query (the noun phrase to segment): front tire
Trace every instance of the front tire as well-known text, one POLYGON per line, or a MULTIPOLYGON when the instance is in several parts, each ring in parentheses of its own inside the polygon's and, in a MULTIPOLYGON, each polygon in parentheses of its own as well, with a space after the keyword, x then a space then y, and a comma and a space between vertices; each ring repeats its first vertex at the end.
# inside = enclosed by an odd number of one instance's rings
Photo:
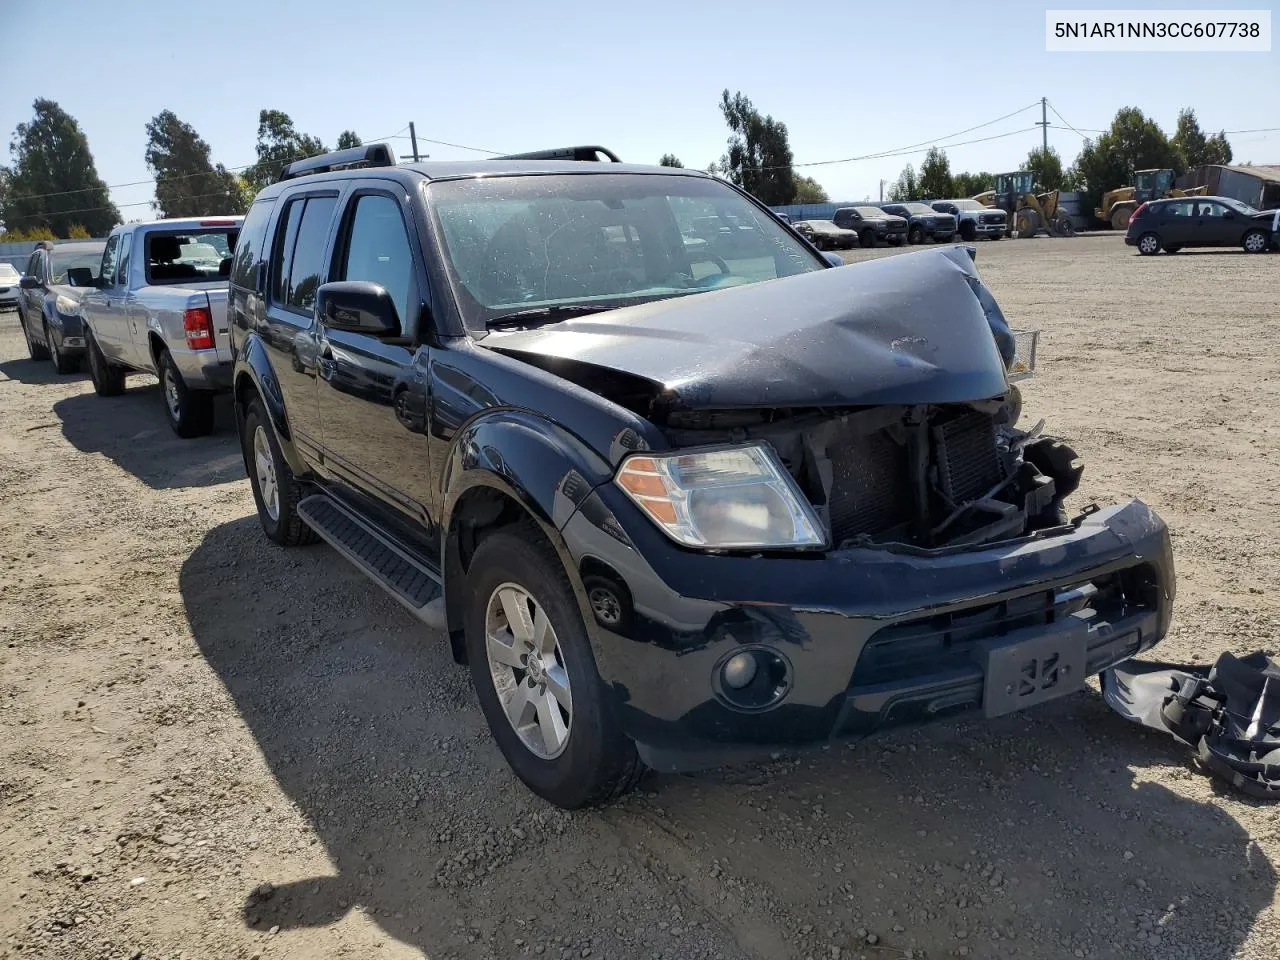
POLYGON ((1161 242, 1157 234, 1149 232, 1141 235, 1138 240, 1137 245, 1139 255, 1150 256, 1157 254, 1161 248, 1161 242))
POLYGON ((24 312, 20 311, 19 316, 30 358, 34 361, 41 361, 49 359, 49 353, 47 347, 36 343, 32 338, 28 322, 24 312))
POLYGON ((1251 230, 1245 234, 1242 240, 1242 246, 1245 252, 1250 253, 1262 253, 1266 252, 1269 246, 1269 238, 1266 231, 1260 230, 1251 230))
POLYGON ((269 539, 285 547, 309 544, 316 541, 316 535, 302 520, 297 512, 297 504, 307 495, 305 490, 292 473, 282 453, 259 399, 255 398, 248 405, 243 422, 242 449, 261 524, 269 539))
POLYGON ((868 229, 863 231, 859 236, 859 244, 861 248, 876 248, 876 237, 873 230, 868 229))
POLYGON ((69 356, 60 349, 49 325, 45 323, 43 327, 49 355, 54 365, 56 372, 61 375, 66 375, 78 372, 80 365, 78 358, 69 356))
POLYGON ((464 627, 468 661, 479 702, 496 743, 514 772, 537 795, 561 808, 572 809, 609 803, 635 786, 644 769, 633 743, 623 733, 611 695, 598 674, 587 633, 562 562, 535 525, 527 521, 492 533, 477 548, 467 575, 464 627))
POLYGON ((117 396, 124 392, 126 374, 122 369, 111 366, 106 359, 91 332, 85 328, 86 350, 91 381, 98 396, 103 397, 117 396))
POLYGON ((164 405, 168 421, 177 436, 186 439, 207 435, 212 432, 214 425, 213 393, 209 391, 193 390, 187 386, 171 355, 166 349, 160 353, 158 364, 164 405))
POLYGON ((962 221, 959 228, 959 233, 962 240, 966 242, 973 242, 977 236, 977 231, 976 224, 971 221, 962 221))

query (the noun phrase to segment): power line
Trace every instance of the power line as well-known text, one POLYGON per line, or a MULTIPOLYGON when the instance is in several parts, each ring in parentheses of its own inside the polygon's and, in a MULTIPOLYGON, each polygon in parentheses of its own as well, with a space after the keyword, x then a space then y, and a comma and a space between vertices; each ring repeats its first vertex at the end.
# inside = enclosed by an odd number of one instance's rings
MULTIPOLYGON (((417 136, 418 141, 459 149, 495 155, 500 155, 508 151, 499 151, 475 147, 417 136)), ((406 136, 393 135, 392 139, 410 139, 406 136)))

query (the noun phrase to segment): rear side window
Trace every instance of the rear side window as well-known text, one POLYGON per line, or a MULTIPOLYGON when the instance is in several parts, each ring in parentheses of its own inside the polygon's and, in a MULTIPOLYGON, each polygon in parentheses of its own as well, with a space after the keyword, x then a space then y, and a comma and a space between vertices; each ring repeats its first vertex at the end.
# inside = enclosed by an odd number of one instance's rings
POLYGON ((272 300, 298 313, 309 313, 314 307, 316 289, 324 282, 325 266, 323 256, 327 241, 330 223, 337 201, 335 195, 292 199, 282 219, 283 232, 273 253, 272 300))
POLYGON ((1165 217, 1193 217, 1195 204, 1191 201, 1172 203, 1164 205, 1160 213, 1165 217))
POLYGON ((241 287, 252 288, 255 282, 254 269, 259 259, 271 213, 275 205, 274 199, 255 202, 251 207, 242 224, 239 237, 236 244, 231 272, 231 283, 241 287))

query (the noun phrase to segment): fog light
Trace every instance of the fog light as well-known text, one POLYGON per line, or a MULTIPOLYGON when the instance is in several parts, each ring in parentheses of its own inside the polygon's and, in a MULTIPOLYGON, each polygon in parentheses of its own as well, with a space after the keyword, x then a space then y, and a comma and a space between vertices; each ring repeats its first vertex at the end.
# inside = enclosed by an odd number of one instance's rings
POLYGON ((757 672, 757 665, 755 656, 750 653, 739 653, 728 660, 723 667, 722 676, 725 686, 736 690, 741 689, 749 685, 755 677, 757 672))

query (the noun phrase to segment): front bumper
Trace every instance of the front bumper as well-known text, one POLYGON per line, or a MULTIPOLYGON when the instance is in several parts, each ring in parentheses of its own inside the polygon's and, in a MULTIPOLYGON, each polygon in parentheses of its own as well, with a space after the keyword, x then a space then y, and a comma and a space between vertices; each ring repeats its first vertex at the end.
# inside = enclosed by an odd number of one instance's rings
POLYGON ((679 549, 633 514, 610 486, 595 490, 562 529, 588 592, 607 584, 617 595, 624 615, 606 624, 583 602, 601 675, 614 694, 625 727, 649 765, 668 770, 697 768, 786 745, 865 735, 887 726, 928 719, 971 707, 1001 712, 987 689, 987 649, 1016 639, 1032 646, 1069 622, 1085 632, 1079 659, 1083 674, 1094 674, 1155 645, 1168 630, 1175 588, 1169 533, 1160 518, 1139 500, 1101 510, 1081 519, 1067 533, 948 553, 901 552, 862 547, 809 558, 706 556, 679 549), (788 669, 783 696, 767 709, 744 710, 728 701, 717 677, 728 657, 751 649, 774 654, 788 669))

